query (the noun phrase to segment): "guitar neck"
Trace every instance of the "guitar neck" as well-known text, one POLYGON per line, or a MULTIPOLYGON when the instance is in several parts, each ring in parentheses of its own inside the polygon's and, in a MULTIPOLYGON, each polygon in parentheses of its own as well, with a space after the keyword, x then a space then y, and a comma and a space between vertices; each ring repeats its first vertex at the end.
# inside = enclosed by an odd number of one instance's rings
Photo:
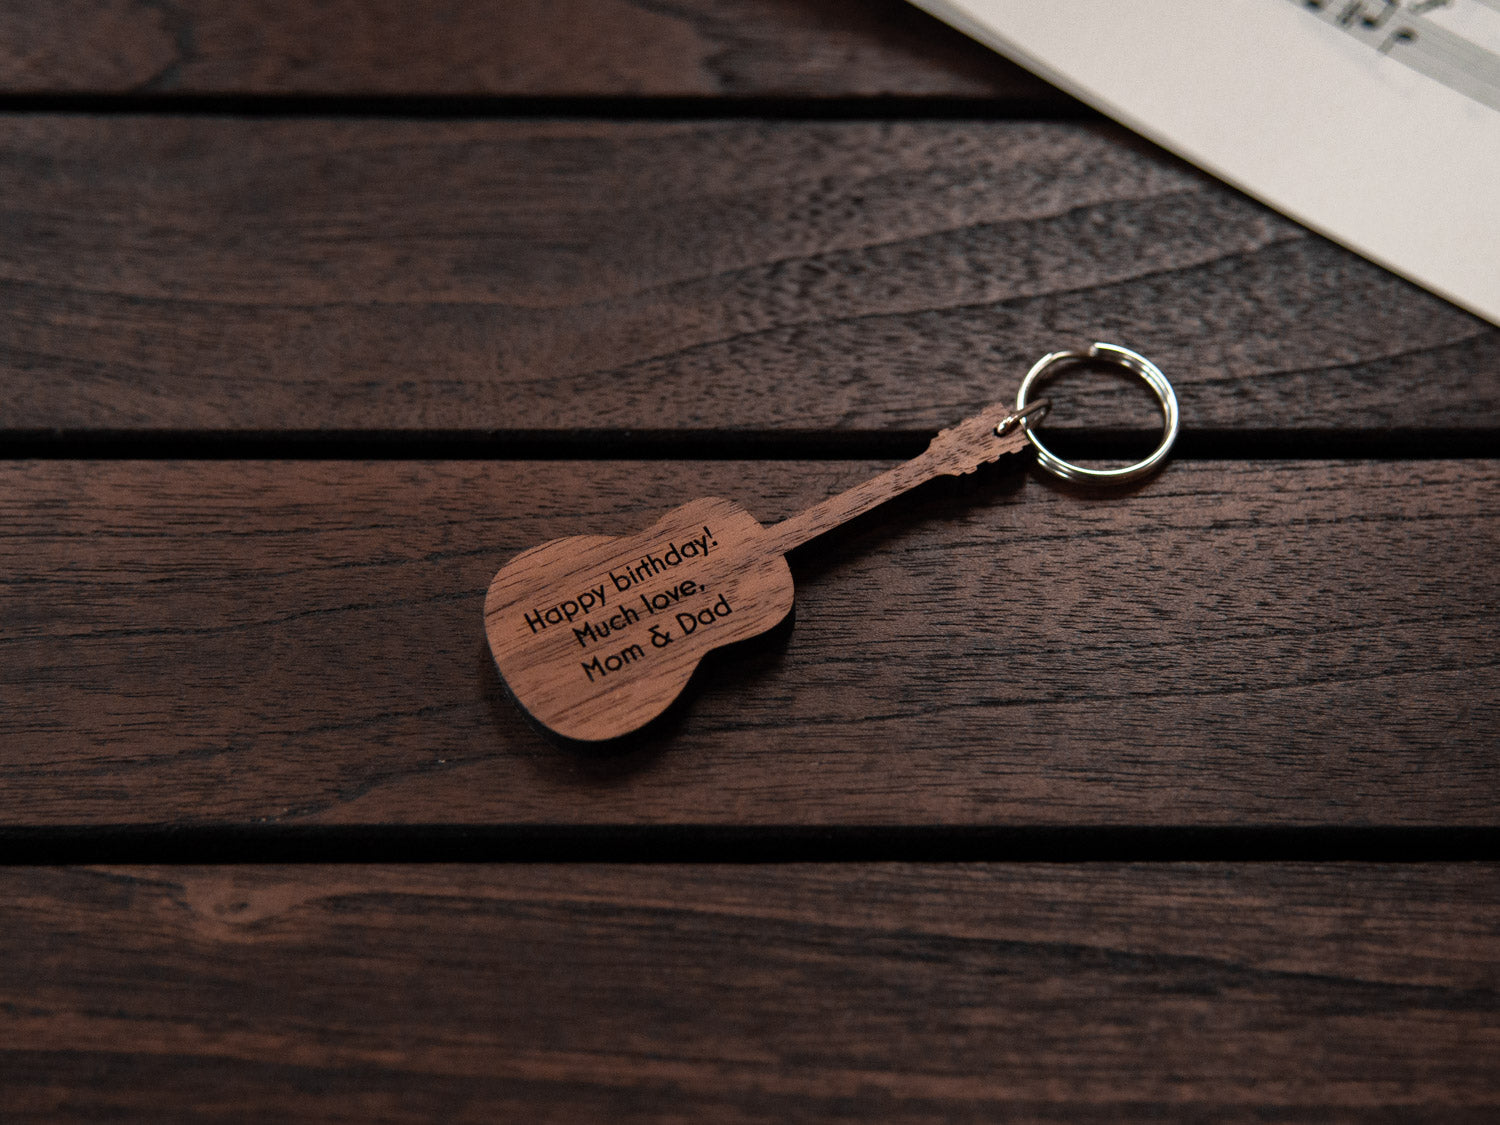
POLYGON ((934 459, 929 451, 823 501, 767 529, 764 544, 770 551, 783 554, 875 508, 891 499, 949 471, 950 467, 934 459))
POLYGON ((1017 422, 1046 408, 1045 400, 1040 400, 1017 412, 1002 403, 993 404, 976 415, 940 432, 924 453, 765 530, 764 547, 781 555, 913 488, 940 475, 965 475, 1005 454, 1017 452, 1028 444, 1025 427, 1017 422))

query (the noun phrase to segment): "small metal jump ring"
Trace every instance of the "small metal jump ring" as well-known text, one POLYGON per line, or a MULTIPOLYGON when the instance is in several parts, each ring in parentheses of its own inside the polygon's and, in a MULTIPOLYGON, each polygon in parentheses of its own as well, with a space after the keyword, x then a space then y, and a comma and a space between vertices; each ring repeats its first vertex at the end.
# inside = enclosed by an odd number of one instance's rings
POLYGON ((1169 453, 1179 433, 1179 412, 1177 399, 1171 384, 1157 366, 1138 353, 1116 345, 1096 341, 1086 352, 1068 350, 1050 353, 1038 360, 1021 382, 1016 399, 1016 410, 1019 414, 1027 409, 1027 396, 1032 387, 1047 371, 1058 363, 1092 359, 1116 364, 1141 376, 1155 394, 1163 411, 1164 425, 1163 438, 1155 450, 1142 461, 1115 469, 1088 469, 1058 458, 1038 439, 1027 420, 1021 421, 1027 436, 1036 451, 1036 460, 1041 467, 1065 480, 1113 484, 1123 484, 1142 478, 1157 469, 1169 453))

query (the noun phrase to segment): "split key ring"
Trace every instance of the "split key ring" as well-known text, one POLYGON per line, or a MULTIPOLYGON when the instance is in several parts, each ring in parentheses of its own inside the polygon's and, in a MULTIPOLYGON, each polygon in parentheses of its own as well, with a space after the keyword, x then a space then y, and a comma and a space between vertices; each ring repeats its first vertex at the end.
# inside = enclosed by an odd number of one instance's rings
POLYGON ((1066 350, 1049 353, 1036 362, 1021 382, 1016 398, 1014 418, 1020 422, 1029 441, 1035 449, 1037 462, 1040 467, 1064 480, 1114 485, 1129 483, 1148 475, 1158 468, 1168 455, 1178 435, 1180 422, 1177 398, 1170 383, 1160 369, 1143 355, 1117 345, 1095 342, 1086 351, 1066 350), (1095 360, 1120 366, 1140 376, 1155 394, 1163 413, 1164 429, 1161 441, 1151 454, 1139 462, 1114 469, 1089 469, 1061 459, 1044 445, 1030 426, 1030 415, 1039 403, 1028 404, 1028 395, 1035 384, 1060 362, 1095 360))

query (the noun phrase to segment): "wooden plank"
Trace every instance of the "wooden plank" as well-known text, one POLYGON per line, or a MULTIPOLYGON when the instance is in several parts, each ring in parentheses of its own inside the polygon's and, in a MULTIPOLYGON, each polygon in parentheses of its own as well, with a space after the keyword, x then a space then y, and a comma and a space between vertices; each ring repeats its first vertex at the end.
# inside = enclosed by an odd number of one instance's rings
POLYGON ((0 930, 0 1055, 8 1119, 213 1120, 256 1116, 309 1121, 1058 1121, 1491 1121, 1500 1100, 1500 875, 1495 866, 657 866, 0 869, 8 922, 0 930))
POLYGON ((769 522, 866 477, 879 465, 839 463, 10 462, 0 469, 0 800, 7 825, 316 823, 581 824, 1494 824, 1500 732, 1494 585, 1500 549, 1494 461, 1404 463, 1177 463, 1131 494, 1090 494, 1001 466, 979 477, 925 487, 793 555, 797 626, 711 664, 687 708, 627 754, 579 755, 544 742, 503 695, 484 637, 481 605, 492 574, 515 552, 552 537, 640 529, 684 497, 724 494, 769 522))
POLYGON ((396 0, 340 0, 312 5, 286 0, 245 5, 226 0, 182 0, 166 5, 149 0, 55 0, 44 5, 8 5, 0 17, 0 92, 307 95, 687 96, 860 97, 876 95, 1023 98, 1066 104, 1069 98, 899 0, 676 0, 668 5, 638 0, 509 0, 501 4, 464 0, 419 5, 396 0))
MULTIPOLYGON (((1492 430, 1500 423, 1500 332, 1112 130, 1066 123, 693 122, 689 123, 437 122, 50 117, 0 117, 0 355, 8 429, 309 429, 690 430, 741 433, 935 429, 1006 394, 1040 353, 1099 338, 1150 354, 1179 385, 1188 429, 1349 431, 1376 428, 1492 430)), ((1079 390, 1083 420, 1116 424, 1103 402, 1079 390)))

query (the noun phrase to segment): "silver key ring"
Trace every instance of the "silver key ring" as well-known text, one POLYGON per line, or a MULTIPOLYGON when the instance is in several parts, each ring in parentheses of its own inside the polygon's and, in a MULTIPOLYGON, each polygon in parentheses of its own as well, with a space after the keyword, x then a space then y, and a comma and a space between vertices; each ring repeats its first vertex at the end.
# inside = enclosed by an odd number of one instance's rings
POLYGON ((1179 432, 1179 410, 1176 395, 1170 383, 1158 367, 1140 354, 1117 345, 1095 342, 1086 352, 1069 350, 1053 352, 1038 360, 1021 382, 1016 399, 1016 411, 1018 415, 1027 409, 1027 397, 1033 385, 1053 367, 1061 362, 1093 359, 1121 366, 1139 375, 1155 393, 1163 412, 1164 430, 1162 441, 1149 456, 1136 463, 1115 469, 1088 469, 1058 458, 1038 439, 1027 417, 1020 420, 1035 451, 1038 465, 1062 479, 1119 485, 1140 479, 1157 469, 1169 454, 1179 432))

